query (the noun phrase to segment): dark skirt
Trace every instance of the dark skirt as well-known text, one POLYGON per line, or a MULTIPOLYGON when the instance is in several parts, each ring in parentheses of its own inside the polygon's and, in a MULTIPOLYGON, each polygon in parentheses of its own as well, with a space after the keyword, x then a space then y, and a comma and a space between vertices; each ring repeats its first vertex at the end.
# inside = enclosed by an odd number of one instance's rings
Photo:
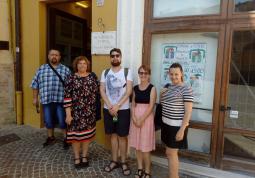
POLYGON ((164 123, 162 123, 161 130, 161 139, 164 144, 168 147, 170 148, 183 149, 187 149, 188 147, 187 135, 188 133, 188 128, 185 129, 183 140, 177 142, 175 138, 177 133, 180 128, 181 127, 171 126, 170 126, 164 123))

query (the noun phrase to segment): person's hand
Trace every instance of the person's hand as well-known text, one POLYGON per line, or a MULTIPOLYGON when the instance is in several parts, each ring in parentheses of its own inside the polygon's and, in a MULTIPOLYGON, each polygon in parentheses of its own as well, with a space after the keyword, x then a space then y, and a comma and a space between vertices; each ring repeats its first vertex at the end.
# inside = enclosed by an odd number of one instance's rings
POLYGON ((167 91, 167 88, 162 88, 160 92, 160 96, 161 95, 167 91))
POLYGON ((116 104, 115 105, 114 104, 110 110, 113 114, 113 115, 117 115, 117 114, 119 110, 119 106, 120 105, 116 104))
POLYGON ((144 123, 144 119, 138 118, 137 117, 136 125, 137 123, 137 127, 141 128, 142 127, 144 123))
POLYGON ((39 106, 39 103, 38 98, 33 98, 33 105, 35 106, 39 106))
POLYGON ((71 116, 66 116, 66 120, 65 120, 68 126, 69 125, 70 125, 73 119, 73 117, 71 116))
POLYGON ((181 128, 180 128, 177 133, 175 138, 177 142, 178 141, 179 141, 183 140, 184 134, 185 129, 181 128))
POLYGON ((136 127, 138 127, 137 123, 137 119, 134 115, 132 118, 132 120, 133 122, 136 127))

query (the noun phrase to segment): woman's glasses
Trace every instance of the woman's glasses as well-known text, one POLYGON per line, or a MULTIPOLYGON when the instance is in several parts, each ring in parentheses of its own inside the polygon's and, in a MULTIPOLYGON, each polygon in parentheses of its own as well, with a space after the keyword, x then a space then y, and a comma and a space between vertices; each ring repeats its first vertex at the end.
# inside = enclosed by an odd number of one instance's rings
POLYGON ((141 75, 148 75, 148 72, 140 72, 139 70, 138 74, 141 75))
POLYGON ((110 57, 113 58, 115 57, 118 58, 120 57, 120 54, 118 54, 112 55, 111 53, 110 57))

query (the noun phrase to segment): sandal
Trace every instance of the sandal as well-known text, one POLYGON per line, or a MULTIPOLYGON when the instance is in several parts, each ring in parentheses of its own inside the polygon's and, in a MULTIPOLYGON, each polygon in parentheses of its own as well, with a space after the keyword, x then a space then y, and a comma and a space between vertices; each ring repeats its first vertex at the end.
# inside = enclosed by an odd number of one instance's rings
POLYGON ((114 161, 111 161, 110 164, 104 167, 104 171, 106 172, 110 172, 115 169, 119 167, 118 162, 114 161))
POLYGON ((74 161, 74 167, 77 169, 81 168, 81 162, 80 158, 75 158, 74 161), (76 160, 79 160, 79 163, 76 163, 76 160))
POLYGON ((82 167, 84 168, 89 166, 89 162, 87 157, 82 157, 81 160, 81 164, 80 162, 81 166, 82 167), (86 159, 86 161, 83 160, 86 159))
POLYGON ((129 176, 131 173, 131 171, 126 162, 122 163, 119 164, 121 164, 122 172, 124 176, 129 176))
POLYGON ((151 174, 144 172, 143 178, 151 178, 151 174))
POLYGON ((136 174, 135 175, 136 178, 142 178, 144 174, 144 171, 142 169, 138 169, 136 174))

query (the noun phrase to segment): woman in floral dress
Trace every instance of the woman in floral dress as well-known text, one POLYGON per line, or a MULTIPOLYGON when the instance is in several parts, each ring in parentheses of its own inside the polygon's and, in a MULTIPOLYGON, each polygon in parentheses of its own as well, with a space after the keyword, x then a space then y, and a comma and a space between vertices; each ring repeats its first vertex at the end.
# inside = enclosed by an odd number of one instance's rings
POLYGON ((73 68, 75 73, 69 76, 65 82, 64 97, 64 105, 66 112, 66 123, 68 124, 67 131, 67 142, 72 143, 72 147, 74 152, 74 162, 75 168, 87 167, 89 164, 87 156, 89 144, 94 137, 96 132, 96 96, 99 91, 99 88, 96 75, 93 73, 88 72, 90 66, 89 62, 87 58, 83 56, 79 56, 74 60, 73 64, 73 68), (80 157, 80 152, 82 152, 82 157, 80 157))

